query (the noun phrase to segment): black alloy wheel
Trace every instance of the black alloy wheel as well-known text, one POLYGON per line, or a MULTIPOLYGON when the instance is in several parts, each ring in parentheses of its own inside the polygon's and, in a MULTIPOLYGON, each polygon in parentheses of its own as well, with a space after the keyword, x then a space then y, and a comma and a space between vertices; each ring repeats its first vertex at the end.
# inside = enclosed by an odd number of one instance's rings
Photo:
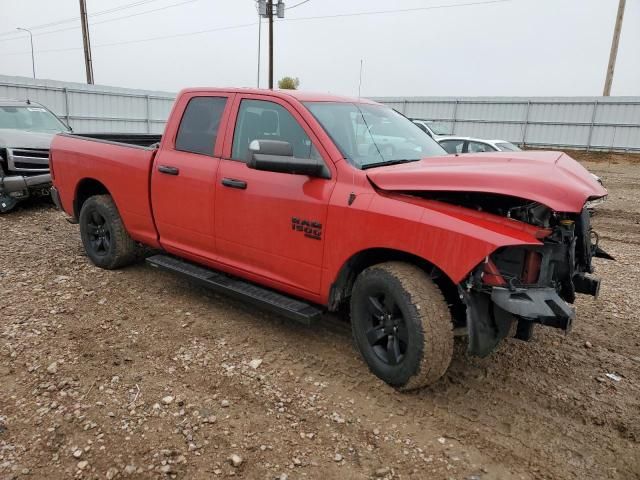
POLYGON ((407 350, 409 338, 406 322, 398 305, 390 293, 379 292, 368 295, 368 300, 370 328, 366 332, 367 339, 377 357, 383 362, 389 365, 397 365, 402 362, 407 350))
POLYGON ((108 195, 97 195, 91 197, 84 202, 81 208, 79 219, 81 238, 87 255, 94 264, 100 268, 111 269, 119 268, 131 264, 136 260, 139 250, 136 243, 128 233, 112 198, 108 195))
POLYGON ((442 293, 427 273, 418 266, 403 262, 392 261, 368 267, 357 276, 351 295, 351 324, 355 343, 371 371, 382 380, 395 387, 404 390, 416 389, 436 382, 445 372, 450 362, 453 351, 453 339, 451 314, 442 293))
POLYGON ((100 256, 104 256, 109 253, 111 246, 111 238, 112 236, 110 228, 105 219, 97 210, 93 210, 90 215, 87 224, 87 232, 89 236, 89 242, 94 254, 100 256))

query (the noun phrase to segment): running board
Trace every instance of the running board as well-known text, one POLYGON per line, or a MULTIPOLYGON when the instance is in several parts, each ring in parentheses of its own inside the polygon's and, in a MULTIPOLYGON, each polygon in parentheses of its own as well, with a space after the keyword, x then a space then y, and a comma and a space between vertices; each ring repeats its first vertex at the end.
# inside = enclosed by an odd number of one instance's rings
POLYGON ((183 260, 176 257, 161 254, 148 257, 145 261, 153 267, 177 273, 205 287, 241 300, 248 301, 261 308, 279 314, 307 325, 316 320, 322 315, 322 310, 304 301, 293 298, 274 291, 183 260))

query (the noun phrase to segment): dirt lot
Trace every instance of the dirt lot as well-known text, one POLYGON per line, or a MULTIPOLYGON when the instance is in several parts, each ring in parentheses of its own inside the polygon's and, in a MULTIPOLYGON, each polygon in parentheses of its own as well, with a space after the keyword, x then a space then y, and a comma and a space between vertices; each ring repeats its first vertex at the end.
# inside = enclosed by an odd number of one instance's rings
POLYGON ((54 479, 85 478, 174 478, 207 479, 232 476, 255 479, 342 478, 491 479, 640 479, 640 295, 640 158, 587 155, 585 165, 603 178, 610 191, 609 201, 601 207, 594 221, 604 248, 617 258, 616 262, 595 261, 604 281, 599 299, 579 298, 577 322, 571 335, 540 328, 531 344, 509 339, 493 356, 482 360, 466 357, 461 341, 448 375, 435 386, 412 394, 399 394, 373 377, 353 349, 348 323, 332 315, 308 329, 210 293, 142 264, 112 273, 90 266, 82 250, 77 226, 67 224, 53 206, 34 201, 0 220, 0 478, 54 479), (606 377, 607 372, 619 375, 619 382, 606 377))

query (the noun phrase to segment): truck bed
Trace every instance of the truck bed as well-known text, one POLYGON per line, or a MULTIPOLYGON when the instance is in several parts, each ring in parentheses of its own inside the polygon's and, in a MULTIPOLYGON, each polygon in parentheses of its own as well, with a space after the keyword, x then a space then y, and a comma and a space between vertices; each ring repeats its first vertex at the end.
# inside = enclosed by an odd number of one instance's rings
POLYGON ((78 218, 80 212, 74 200, 76 196, 82 200, 83 189, 98 185, 113 196, 128 232, 136 240, 153 246, 157 241, 157 235, 153 221, 150 203, 149 180, 151 170, 161 135, 137 134, 65 134, 55 135, 51 147, 51 157, 52 173, 59 192, 61 204, 66 212, 73 217, 78 218), (65 174, 57 177, 56 170, 65 174))

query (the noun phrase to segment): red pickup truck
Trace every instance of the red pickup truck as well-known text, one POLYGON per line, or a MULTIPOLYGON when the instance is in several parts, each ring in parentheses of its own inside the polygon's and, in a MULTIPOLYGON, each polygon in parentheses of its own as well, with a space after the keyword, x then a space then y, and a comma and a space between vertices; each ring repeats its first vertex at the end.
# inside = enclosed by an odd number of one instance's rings
POLYGON ((600 281, 591 275, 593 256, 607 257, 590 226, 590 207, 608 194, 579 163, 560 152, 502 152, 474 155, 450 155, 409 120, 390 108, 371 101, 291 91, 197 88, 180 92, 163 135, 56 135, 50 151, 54 201, 80 226, 81 239, 91 262, 109 270, 134 262, 141 244, 163 251, 146 259, 148 263, 297 320, 310 323, 324 312, 348 307, 356 345, 373 373, 396 388, 411 389, 435 382, 444 374, 451 360, 454 333, 468 333, 470 354, 485 356, 511 331, 518 339, 529 340, 535 323, 568 330, 576 314, 572 305, 576 293, 597 295, 600 281))

